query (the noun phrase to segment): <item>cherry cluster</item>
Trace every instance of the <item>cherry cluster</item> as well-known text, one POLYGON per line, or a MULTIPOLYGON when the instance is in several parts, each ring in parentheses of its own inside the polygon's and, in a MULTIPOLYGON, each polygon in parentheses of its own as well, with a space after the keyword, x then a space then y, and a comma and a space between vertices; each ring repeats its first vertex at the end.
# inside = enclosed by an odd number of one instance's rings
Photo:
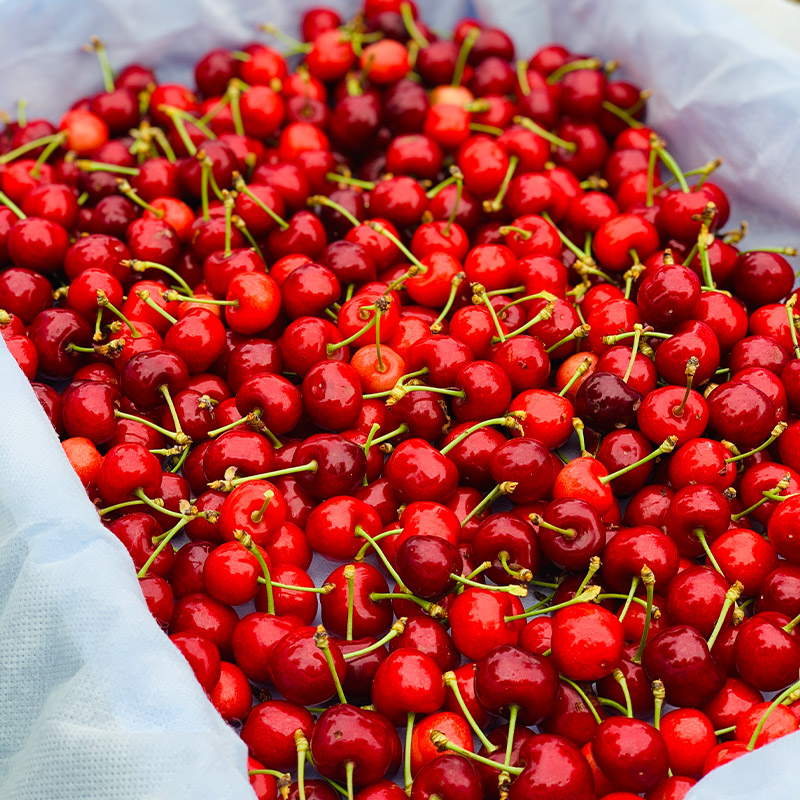
POLYGON ((19 113, 0 136, 0 328, 105 524, 129 551, 150 611, 185 657, 216 708, 249 745, 249 781, 260 800, 353 800, 594 800, 680 800, 702 774, 800 727, 800 420, 800 351, 789 248, 742 250, 746 227, 723 234, 729 200, 710 178, 719 161, 684 172, 644 117, 647 92, 610 76, 618 67, 550 44, 522 62, 506 32, 465 18, 444 39, 426 27, 410 0, 369 0, 349 22, 321 7, 302 17, 302 41, 264 25, 289 53, 259 43, 206 53, 195 66, 196 88, 159 82, 149 68, 132 64, 115 76, 99 39, 86 46, 100 58, 105 91, 77 101, 57 125, 19 113))

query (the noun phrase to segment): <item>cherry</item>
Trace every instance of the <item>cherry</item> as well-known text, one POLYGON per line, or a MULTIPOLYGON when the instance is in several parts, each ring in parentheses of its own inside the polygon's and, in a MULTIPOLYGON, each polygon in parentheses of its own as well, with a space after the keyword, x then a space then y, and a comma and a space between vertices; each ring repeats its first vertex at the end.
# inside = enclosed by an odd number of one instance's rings
POLYGON ((456 800, 460 798, 467 800, 479 800, 483 797, 484 787, 480 774, 468 759, 451 753, 446 753, 429 762, 420 770, 413 782, 410 795, 414 800, 432 800, 437 797, 446 800, 456 800))
POLYGON ((295 731, 300 730, 306 738, 311 735, 314 724, 313 716, 301 705, 281 700, 271 700, 255 706, 248 716, 242 729, 241 735, 251 752, 266 768, 284 770, 294 767, 297 761, 297 754, 294 738, 295 731))
POLYGON ((800 651, 789 619, 781 615, 773 619, 770 612, 762 612, 744 622, 739 630, 735 647, 736 668, 741 678, 762 691, 774 691, 783 688, 793 681, 797 674, 800 651))
POLYGON ((746 298, 753 306, 778 302, 790 293, 794 282, 794 272, 786 259, 775 253, 755 251, 748 253, 741 253, 737 259, 733 275, 734 290, 739 297, 746 298))
POLYGON ((603 607, 586 604, 580 604, 558 610, 553 618, 552 641, 553 659, 560 672, 577 681, 595 681, 607 675, 617 668, 621 659, 624 636, 622 626, 618 619, 603 607))
POLYGON ((340 682, 346 671, 346 664, 337 644, 332 640, 326 642, 332 666, 329 668, 323 649, 315 643, 326 635, 309 625, 295 629, 279 640, 270 652, 270 670, 274 685, 289 702, 300 704, 318 704, 326 701, 336 694, 336 686, 333 676, 340 682))
POLYGON ((537 724, 550 714, 554 706, 557 688, 557 677, 554 669, 545 658, 531 654, 513 645, 501 645, 491 651, 478 662, 475 678, 475 689, 478 700, 490 712, 504 716, 509 713, 511 719, 524 725, 537 724))
POLYGON ((668 762, 668 750, 660 733, 652 726, 639 720, 619 717, 603 720, 596 730, 593 736, 591 748, 598 765, 614 784, 622 789, 634 792, 648 791, 667 776, 668 762))
POLYGON ((376 673, 372 687, 372 701, 379 713, 383 714, 394 726, 405 723, 408 714, 421 713, 431 713, 440 709, 445 699, 445 692, 441 670, 432 658, 419 651, 406 648, 401 648, 393 652, 384 660, 376 673))
POLYGON ((191 632, 175 633, 170 636, 171 640, 189 663, 198 681, 205 691, 210 693, 216 684, 221 674, 221 666, 219 650, 212 642, 200 634, 191 632))
POLYGON ((653 680, 658 679, 663 682, 666 690, 667 702, 678 707, 698 707, 708 701, 722 688, 725 678, 722 670, 710 656, 706 643, 695 629, 686 625, 675 625, 651 639, 645 647, 642 664, 648 676, 653 680))
POLYGON ((503 644, 516 645, 522 625, 517 621, 508 622, 504 617, 518 613, 513 600, 509 594, 479 589, 469 588, 454 599, 450 609, 451 636, 457 649, 469 659, 480 659, 495 647, 503 644))
POLYGON ((594 783, 591 768, 579 749, 567 739, 551 734, 538 734, 524 743, 520 752, 520 761, 526 764, 517 778, 513 781, 509 790, 509 799, 518 800, 528 797, 556 798, 560 794, 580 798, 591 798, 594 793, 594 783))

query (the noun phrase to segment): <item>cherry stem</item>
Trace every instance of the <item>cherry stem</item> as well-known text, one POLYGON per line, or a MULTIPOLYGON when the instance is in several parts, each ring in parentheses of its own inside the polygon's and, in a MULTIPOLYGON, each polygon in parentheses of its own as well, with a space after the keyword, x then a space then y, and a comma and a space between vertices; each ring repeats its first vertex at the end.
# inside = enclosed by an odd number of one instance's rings
POLYGON ((94 52, 97 56, 100 66, 104 84, 104 89, 107 94, 113 92, 115 88, 113 72, 108 57, 104 43, 97 37, 93 36, 90 41, 90 44, 83 47, 86 52, 94 52))
POLYGON ((309 750, 309 743, 302 730, 299 729, 294 732, 294 739, 297 752, 297 778, 298 794, 299 800, 306 800, 305 787, 305 767, 307 754, 309 750))
POLYGON ((601 723, 601 719, 597 710, 584 690, 576 683, 562 674, 559 674, 559 680, 563 681, 574 689, 581 699, 586 707, 590 712, 598 725, 601 723))
POLYGON ((689 193, 690 189, 686 180, 685 176, 674 157, 662 146, 657 146, 656 151, 658 156, 662 162, 675 177, 684 193, 689 193))
POLYGON ((572 387, 589 369, 593 365, 590 359, 587 358, 583 360, 569 380, 558 394, 559 396, 564 397, 572 387))
POLYGON ((323 195, 313 195, 308 198, 307 203, 309 206, 320 205, 330 208, 342 215, 346 219, 355 227, 361 226, 362 222, 343 206, 335 201, 323 195))
POLYGON ((285 45, 292 49, 292 54, 303 53, 311 52, 312 44, 302 42, 290 36, 285 33, 272 23, 265 23, 258 26, 260 29, 273 36, 285 45))
POLYGON ((347 611, 346 634, 346 639, 348 642, 353 640, 354 593, 355 565, 349 564, 344 567, 343 572, 347 585, 347 611))
MULTIPOLYGON (((239 529, 234 532, 234 538, 253 555, 260 565, 263 575, 263 582, 265 586, 267 601, 267 613, 274 615, 275 611, 273 585, 270 573, 269 568, 260 549, 253 541, 250 535, 239 529)), ((269 496, 266 502, 267 506, 274 496, 273 492, 270 491, 265 493, 265 497, 269 496)), ((260 516, 258 520, 252 520, 256 523, 260 521, 260 516)))
POLYGON ((643 331, 643 327, 640 323, 636 323, 634 327, 634 338, 631 355, 626 371, 623 377, 623 382, 627 384, 632 372, 638 352, 640 339, 643 331))
POLYGON ((474 581, 469 578, 452 573, 451 572, 449 578, 463 585, 490 591, 501 592, 507 593, 519 597, 526 597, 528 593, 526 588, 517 584, 513 584, 500 586, 496 585, 489 585, 474 581))
POLYGON ((651 684, 651 688, 654 700, 654 720, 653 724, 656 730, 660 730, 661 716, 663 706, 666 694, 664 683, 659 679, 655 679, 651 684))
POLYGON ((413 730, 415 716, 415 712, 411 711, 407 713, 407 719, 404 754, 404 781, 406 793, 410 794, 413 780, 411 769, 411 757, 413 730))
POLYGON ((427 200, 431 200, 445 188, 455 183, 459 179, 455 175, 451 175, 427 191, 426 196, 427 200))
MULTIPOLYGON (((373 541, 378 541, 391 535, 395 535, 402 532, 403 528, 398 528, 387 531, 385 531, 373 537, 373 541)), ((354 558, 354 561, 361 562, 365 557, 372 545, 368 541, 359 551, 354 558)))
POLYGON ((461 521, 461 528, 468 523, 472 518, 481 513, 501 496, 512 493, 518 484, 511 481, 505 481, 495 486, 461 521))
POLYGON ((526 96, 531 93, 531 89, 527 74, 529 65, 526 61, 520 59, 516 61, 515 68, 516 76, 522 96, 526 96))
POLYGON ((4 165, 13 161, 18 157, 38 148, 50 145, 54 142, 57 142, 56 147, 65 140, 65 135, 62 131, 32 140, 0 156, 0 165, 4 165))
POLYGON ((473 293, 472 300, 473 304, 485 306, 492 320, 498 335, 496 338, 501 342, 506 341, 506 336, 501 325, 496 312, 489 297, 487 296, 485 288, 482 284, 476 283, 472 283, 471 288, 473 293))
MULTIPOLYGON (((539 323, 543 321, 549 320, 552 316, 555 305, 555 301, 549 301, 546 306, 539 311, 536 315, 512 332, 506 335, 504 340, 508 340, 520 335, 539 323)), ((491 344, 498 344, 501 340, 497 337, 492 337, 491 344)))
MULTIPOLYGON (((379 445, 393 438, 398 435, 400 435, 409 431, 409 429, 406 423, 400 423, 402 424, 392 431, 380 437, 376 438, 371 441, 371 445, 374 446, 379 445)), ((365 455, 368 455, 367 444, 365 443, 364 447, 365 451, 365 455)), ((378 426, 378 423, 374 424, 378 426)))
POLYGON ((257 524, 262 522, 264 513, 265 513, 274 498, 274 493, 271 489, 264 492, 264 501, 261 507, 250 514, 251 521, 257 524))
POLYGON ((783 630, 789 634, 800 622, 800 615, 799 615, 793 619, 783 627, 783 630))
POLYGON ((701 528, 695 528, 693 533, 697 538, 705 554, 717 572, 724 577, 724 573, 713 554, 706 538, 705 531, 701 528))
POLYGON ((365 539, 368 543, 375 551, 389 573, 398 585, 404 585, 402 580, 395 569, 382 550, 380 546, 374 538, 364 530, 362 526, 356 525, 354 529, 354 536, 365 539))
POLYGON ((641 572, 641 579, 644 584, 646 593, 646 604, 645 617, 642 634, 637 651, 633 658, 633 663, 640 664, 649 634, 652 618, 655 577, 653 572, 647 565, 643 565, 641 572))
POLYGON ((18 127, 22 128, 27 125, 27 108, 28 102, 26 98, 20 98, 17 103, 17 121, 18 127))
POLYGON ((469 54, 472 48, 480 35, 480 30, 477 26, 470 28, 461 44, 456 63, 451 83, 452 87, 459 87, 461 83, 469 54))
POLYGON ((211 305, 221 307, 231 306, 239 308, 239 300, 221 300, 205 297, 200 297, 183 295, 174 290, 167 290, 162 293, 162 298, 168 302, 188 302, 205 305, 211 305))
MULTIPOLYGON (((328 583, 324 584, 320 587, 312 586, 303 586, 287 584, 271 580, 270 582, 272 587, 288 591, 311 593, 323 595, 329 594, 337 587, 332 583, 328 583)), ((257 578, 258 583, 266 585, 266 580, 262 575, 257 578)))
POLYGON ((485 200, 483 203, 483 210, 487 213, 491 213, 499 211, 503 206, 503 200, 506 194, 511 180, 516 170, 519 163, 519 157, 513 154, 509 159, 508 167, 505 174, 502 182, 494 199, 492 200, 485 200))
POLYGON ((618 470, 608 475, 599 478, 599 482, 606 485, 615 479, 665 454, 671 453, 674 449, 677 443, 677 436, 670 436, 654 451, 640 460, 618 470))
POLYGON ((658 157, 657 151, 652 146, 652 141, 648 160, 646 198, 646 207, 651 208, 654 202, 654 196, 653 192, 654 188, 655 170, 658 157))
POLYGON ((191 521, 188 517, 182 515, 182 519, 162 537, 159 543, 150 555, 137 574, 137 578, 141 579, 145 577, 150 567, 154 562, 158 556, 183 527, 191 521))
POLYGON ((626 708, 612 699, 597 696, 597 700, 601 705, 610 707, 615 709, 622 713, 623 715, 626 714, 626 708))
POLYGON ((159 390, 164 398, 172 417, 175 429, 175 440, 177 441, 183 434, 180 421, 171 396, 169 389, 167 385, 161 385, 159 390))
POLYGON ((625 676, 620 668, 616 668, 612 673, 612 677, 619 685, 625 699, 626 716, 629 718, 633 718, 633 713, 631 697, 625 676))
MULTIPOLYGON (((523 567, 518 564, 509 564, 510 554, 505 549, 498 552, 497 557, 502 567, 507 574, 513 578, 522 582, 527 583, 533 580, 533 575, 530 569, 523 567)), ((525 595, 527 597, 527 589, 525 595)))
MULTIPOLYGON (((347 700, 343 690, 342 685, 335 667, 327 633, 323 626, 319 625, 314 636, 314 643, 323 653, 329 668, 336 690, 339 699, 342 704, 347 704, 347 700)), ((350 784, 352 781, 352 776, 350 776, 350 784)))
POLYGON ((177 323, 177 319, 170 314, 153 300, 150 296, 150 292, 147 290, 140 290, 136 292, 136 296, 149 307, 165 318, 173 325, 177 323))
POLYGON ((376 358, 377 362, 376 367, 376 371, 381 374, 386 372, 386 367, 383 361, 381 350, 381 337, 380 332, 381 314, 381 310, 379 306, 374 318, 375 320, 376 358))
POLYGON ((224 218, 225 224, 224 253, 223 254, 225 258, 230 257, 232 250, 232 219, 234 204, 234 199, 226 189, 223 193, 224 218))
POLYGON ((164 515, 180 519, 190 519, 187 515, 177 512, 165 507, 163 504, 164 502, 162 498, 153 499, 147 496, 142 488, 138 488, 132 493, 143 502, 150 507, 164 515))
POLYGON ((376 182, 363 180, 355 178, 348 174, 344 174, 335 172, 330 172, 325 175, 327 180, 340 184, 362 188, 372 192, 378 184, 376 182))
POLYGON ((735 581, 729 588, 726 593, 724 602, 714 628, 710 636, 707 641, 708 649, 710 652, 715 642, 725 623, 728 612, 740 597, 743 590, 743 586, 739 581, 735 581))
POLYGON ((273 777, 279 778, 283 778, 290 777, 288 773, 283 773, 277 770, 265 769, 256 769, 254 770, 248 770, 248 776, 261 775, 269 775, 273 777))
POLYGON ((522 767, 506 767, 500 763, 471 752, 450 741, 445 734, 437 730, 433 730, 430 735, 430 740, 440 752, 447 750, 502 772, 507 772, 516 776, 522 772, 522 767))
POLYGON ((4 193, 0 190, 0 204, 2 204, 9 208, 19 219, 26 219, 27 215, 4 193))
POLYGON ((575 152, 577 149, 577 144, 559 137, 546 129, 528 117, 522 116, 514 116, 513 122, 520 125, 530 131, 552 144, 569 152, 575 152))
MULTIPOLYGON (((179 114, 175 113, 178 109, 172 109, 167 106, 160 106, 159 110, 163 111, 170 119, 174 126, 176 131, 189 155, 193 157, 198 153, 197 149, 187 131, 184 121, 179 114)), ((207 180, 206 175, 203 179, 207 180)))
POLYGON ((622 622, 627 614, 628 611, 635 595, 636 590, 640 581, 640 576, 633 576, 630 589, 627 595, 622 609, 618 617, 620 622, 622 622))
POLYGON ((459 271, 451 280, 450 291, 446 302, 442 310, 436 320, 431 324, 430 329, 432 333, 439 333, 442 328, 442 323, 449 313, 455 300, 460 284, 466 278, 465 273, 459 271))
POLYGON ((128 327, 131 332, 131 338, 135 339, 141 337, 141 333, 136 329, 131 321, 117 308, 109 301, 107 296, 103 290, 97 290, 97 303, 99 307, 107 309, 116 316, 128 327))
POLYGON ((457 176, 455 181, 456 185, 456 197, 455 202, 444 227, 442 230, 443 235, 449 237, 451 233, 451 229, 457 217, 463 194, 463 180, 461 176, 457 176))
POLYGON ((468 128, 473 131, 490 135, 499 136, 503 134, 504 130, 498 127, 480 123, 470 122, 468 128))
POLYGON ((144 261, 136 259, 128 259, 120 262, 123 266, 128 267, 134 272, 139 273, 143 273, 151 269, 162 272, 170 276, 181 288, 187 295, 187 300, 192 300, 194 296, 194 292, 188 284, 176 271, 169 267, 160 263, 151 261, 144 261))
POLYGON ((540 515, 535 513, 529 514, 529 518, 533 525, 539 526, 560 534, 565 538, 569 540, 576 538, 577 534, 576 530, 572 528, 565 528, 559 527, 548 522, 540 515))
POLYGON ((455 673, 452 670, 444 673, 443 679, 446 687, 451 690, 461 710, 462 714, 479 740, 490 754, 498 749, 486 736, 474 718, 462 696, 455 673))
POLYGON ((549 613, 564 608, 584 602, 591 602, 598 598, 600 591, 600 587, 596 586, 591 586, 578 595, 569 600, 559 604, 542 608, 532 608, 521 614, 505 616, 503 620, 507 623, 521 619, 525 619, 545 613, 549 613))
POLYGON ((347 653, 343 656, 346 661, 350 661, 368 654, 383 647, 395 638, 401 635, 404 631, 408 617, 400 617, 392 626, 389 632, 380 639, 368 646, 359 650, 347 653))
POLYGON ((209 180, 212 164, 209 159, 204 157, 200 159, 201 169, 201 205, 203 220, 210 221, 209 197, 208 188, 209 184, 209 180))
POLYGON ((755 747, 756 742, 769 716, 780 703, 787 697, 800 688, 800 680, 787 688, 776 697, 764 713, 754 731, 747 745, 747 750, 752 751, 755 747))
POLYGON ((590 560, 587 572, 583 580, 579 586, 576 593, 580 594, 588 584, 599 569, 600 569, 601 563, 599 556, 593 556, 590 560))
POLYGON ((424 610, 433 618, 440 619, 446 616, 445 610, 432 602, 421 599, 410 593, 406 592, 372 592, 369 596, 371 601, 376 602, 382 600, 407 600, 414 603, 419 606, 424 610))
POLYGON ((582 59, 566 63, 551 73, 547 78, 547 84, 553 85, 562 79, 562 77, 572 71, 585 69, 590 70, 600 70, 603 66, 602 62, 595 58, 582 59))
POLYGON ((150 421, 145 418, 125 413, 115 409, 114 414, 115 418, 124 419, 137 422, 150 428, 165 436, 177 441, 178 437, 177 433, 169 430, 150 421))
POLYGON ((505 754, 503 763, 504 771, 507 772, 510 765, 514 742, 518 714, 520 707, 516 704, 512 704, 509 708, 509 718, 507 740, 505 754))
POLYGON ((269 472, 251 476, 246 476, 228 481, 226 480, 213 481, 208 484, 210 488, 224 491, 228 491, 246 482, 254 480, 269 480, 272 478, 290 474, 296 474, 302 472, 316 472, 318 468, 318 464, 314 459, 307 464, 285 468, 269 472))
POLYGON ((797 301, 797 295, 795 292, 786 303, 785 306, 788 318, 791 338, 794 351, 797 358, 800 358, 800 347, 798 344, 798 338, 796 328, 796 323, 794 315, 794 308, 797 301))
POLYGON ((498 417, 478 422, 468 428, 446 445, 440 449, 440 454, 445 455, 464 440, 477 431, 490 426, 499 425, 511 429, 521 429, 520 423, 517 417, 518 412, 512 412, 502 417, 498 417))
POLYGON ((347 338, 337 343, 330 343, 326 345, 326 352, 329 357, 333 355, 338 350, 348 346, 357 340, 372 328, 377 325, 377 321, 382 313, 380 308, 375 309, 374 306, 364 307, 363 309, 375 310, 375 313, 365 325, 360 329, 347 338))
POLYGON ((636 129, 644 127, 643 123, 642 123, 625 110, 609 101, 604 100, 601 105, 603 109, 616 116, 624 122, 630 127, 636 129))
POLYGON ((351 761, 347 761, 345 765, 346 775, 346 794, 347 800, 354 800, 354 782, 353 777, 355 764, 351 761))
POLYGON ((64 142, 66 141, 67 136, 65 132, 61 132, 60 134, 56 134, 56 138, 47 145, 39 156, 30 172, 31 177, 38 178, 40 174, 41 168, 47 161, 52 153, 64 142))
POLYGON ((425 274, 428 270, 404 244, 380 222, 372 221, 368 224, 372 229, 389 239, 412 264, 419 268, 420 272, 415 274, 425 274))
POLYGON ((730 733, 734 732, 737 726, 733 725, 727 727, 715 730, 714 733, 715 737, 726 735, 730 733))
POLYGON ((743 460, 757 453, 762 451, 771 445, 786 429, 788 425, 785 421, 781 421, 773 429, 768 439, 763 443, 757 447, 747 452, 725 459, 725 464, 734 463, 743 460))
POLYGON ((412 40, 418 44, 420 48, 426 48, 431 44, 419 29, 414 18, 413 11, 411 4, 403 1, 400 5, 400 12, 405 28, 412 40))
POLYGON ((259 408, 249 414, 244 416, 237 420, 226 425, 208 432, 207 434, 208 438, 214 438, 243 424, 252 423, 257 417, 260 418, 261 412, 259 408))

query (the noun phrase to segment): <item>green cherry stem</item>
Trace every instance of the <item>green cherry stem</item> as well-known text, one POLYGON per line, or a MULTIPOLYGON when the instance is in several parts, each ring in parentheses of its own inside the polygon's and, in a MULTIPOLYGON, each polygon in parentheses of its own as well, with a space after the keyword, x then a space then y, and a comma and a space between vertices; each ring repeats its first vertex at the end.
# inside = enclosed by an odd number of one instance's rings
POLYGON ((381 648, 400 635, 404 632, 407 621, 407 617, 400 617, 392 626, 389 632, 372 644, 359 650, 344 654, 344 660, 349 661, 361 657, 381 648))
POLYGON ((319 625, 314 636, 314 643, 323 653, 329 668, 339 701, 343 704, 347 704, 347 700, 343 690, 341 682, 337 673, 330 647, 328 635, 324 627, 319 625))
POLYGON ((569 685, 576 691, 586 707, 593 716, 598 726, 601 722, 601 719, 597 710, 586 693, 580 685, 568 678, 562 674, 559 674, 559 679, 569 685))
POLYGON ((715 642, 725 623, 729 611, 739 598, 743 590, 743 586, 739 581, 735 581, 729 588, 726 593, 724 602, 718 618, 711 634, 707 641, 708 649, 710 652, 715 642))
POLYGON ((631 719, 633 716, 633 706, 631 702, 631 694, 628 688, 628 681, 626 681, 621 669, 618 667, 611 673, 611 677, 619 684, 619 688, 622 689, 622 693, 625 698, 625 716, 631 719))
POLYGON ((768 718, 774 709, 787 697, 800 688, 800 680, 787 688, 776 697, 764 713, 754 731, 747 745, 747 750, 751 751, 755 748, 756 742, 768 718))
POLYGON ((443 677, 445 685, 453 694, 461 710, 463 715, 479 740, 490 754, 499 748, 487 738, 474 718, 462 696, 455 673, 452 671, 447 671, 443 677))
POLYGON ((183 516, 179 522, 163 536, 157 546, 143 565, 137 574, 138 579, 146 577, 149 569, 158 556, 171 541, 182 529, 186 525, 191 521, 189 517, 183 516))
POLYGON ((437 730, 433 730, 430 735, 430 740, 436 747, 439 752, 450 751, 487 766, 502 772, 507 772, 514 775, 519 775, 522 771, 522 767, 506 767, 500 763, 471 752, 450 741, 445 734, 437 730))
POLYGON ((633 663, 640 664, 648 638, 650 630, 653 612, 653 602, 655 578, 654 574, 650 568, 645 563, 641 570, 641 580, 645 587, 646 595, 646 602, 645 617, 642 634, 637 651, 633 658, 633 663))
POLYGON ((534 616, 554 611, 584 602, 591 602, 598 598, 600 591, 600 587, 596 586, 590 586, 579 595, 577 595, 570 600, 556 605, 537 609, 530 609, 521 614, 505 616, 503 620, 507 623, 522 619, 528 619, 534 616))
POLYGON ((459 87, 461 83, 469 54, 480 35, 480 29, 477 26, 470 28, 461 44, 456 63, 451 83, 452 87, 459 87))

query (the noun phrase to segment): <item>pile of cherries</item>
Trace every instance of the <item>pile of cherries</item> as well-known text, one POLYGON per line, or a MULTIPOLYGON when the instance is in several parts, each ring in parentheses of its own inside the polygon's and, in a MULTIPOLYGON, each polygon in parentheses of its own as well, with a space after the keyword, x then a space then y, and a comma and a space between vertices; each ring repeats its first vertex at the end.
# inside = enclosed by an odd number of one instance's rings
POLYGON ((627 800, 679 800, 703 774, 800 726, 800 362, 790 249, 743 250, 745 227, 725 234, 729 200, 709 178, 719 161, 684 172, 643 118, 647 92, 610 76, 617 67, 552 44, 519 62, 507 33, 465 18, 443 39, 426 26, 409 0, 369 0, 349 22, 323 7, 303 16, 301 41, 264 26, 288 54, 261 43, 206 53, 195 66, 196 88, 159 82, 151 69, 134 64, 113 75, 103 43, 93 40, 106 83, 103 92, 78 100, 57 125, 20 114, 0 135, 0 332, 49 417, 103 521, 132 556, 146 601, 225 720, 236 726, 250 750, 249 776, 258 798, 392 800, 627 800))

